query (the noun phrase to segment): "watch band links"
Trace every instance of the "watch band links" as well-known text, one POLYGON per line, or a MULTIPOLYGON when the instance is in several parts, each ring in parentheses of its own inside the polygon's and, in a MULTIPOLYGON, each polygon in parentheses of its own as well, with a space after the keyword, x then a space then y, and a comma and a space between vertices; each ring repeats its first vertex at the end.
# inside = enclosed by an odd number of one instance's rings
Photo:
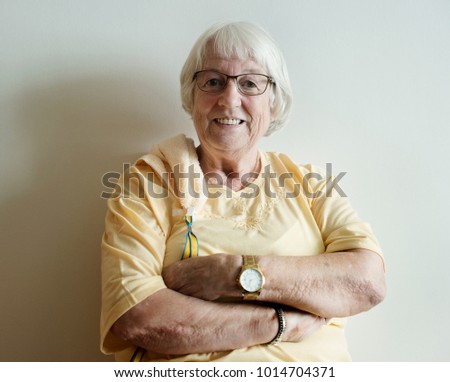
POLYGON ((257 300, 260 294, 260 291, 254 292, 247 292, 243 291, 242 294, 243 299, 246 300, 257 300))
POLYGON ((243 266, 246 267, 257 267, 256 256, 252 255, 242 255, 243 261, 243 266))

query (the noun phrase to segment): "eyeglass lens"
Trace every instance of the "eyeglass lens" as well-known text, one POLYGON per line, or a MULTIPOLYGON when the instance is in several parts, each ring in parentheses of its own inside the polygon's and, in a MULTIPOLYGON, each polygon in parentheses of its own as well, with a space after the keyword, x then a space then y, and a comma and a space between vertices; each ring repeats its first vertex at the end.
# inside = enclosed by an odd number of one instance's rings
POLYGON ((244 74, 236 76, 230 76, 214 71, 205 70, 207 71, 201 71, 196 74, 196 79, 198 87, 205 92, 214 93, 218 93, 224 90, 227 86, 228 78, 235 79, 238 88, 240 92, 246 95, 259 95, 265 92, 270 79, 266 76, 261 74, 244 74))

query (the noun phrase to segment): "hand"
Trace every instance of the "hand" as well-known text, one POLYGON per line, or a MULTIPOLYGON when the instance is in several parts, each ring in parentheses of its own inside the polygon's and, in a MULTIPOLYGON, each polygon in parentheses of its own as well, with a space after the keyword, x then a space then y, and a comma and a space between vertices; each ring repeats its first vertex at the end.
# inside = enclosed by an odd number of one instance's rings
POLYGON ((161 274, 167 287, 182 294, 206 300, 213 301, 223 297, 234 297, 238 298, 241 297, 241 291, 237 284, 236 280, 242 264, 242 260, 241 256, 225 254, 216 254, 209 256, 191 258, 179 261, 165 268, 161 274))
POLYGON ((284 342, 298 342, 302 341, 321 327, 329 322, 329 319, 323 318, 307 312, 299 310, 291 309, 284 309, 286 317, 286 326, 287 330, 283 339, 284 342))

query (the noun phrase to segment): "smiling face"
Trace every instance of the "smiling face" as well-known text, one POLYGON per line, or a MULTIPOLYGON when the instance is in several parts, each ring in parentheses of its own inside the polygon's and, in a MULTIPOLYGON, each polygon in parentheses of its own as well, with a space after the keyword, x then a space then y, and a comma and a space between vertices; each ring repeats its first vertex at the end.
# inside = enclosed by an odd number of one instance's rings
MULTIPOLYGON (((220 93, 208 93, 201 90, 196 86, 194 90, 194 99, 192 117, 202 148, 210 152, 222 152, 225 156, 227 153, 235 155, 256 149, 260 138, 265 135, 271 121, 270 94, 270 85, 264 94, 256 96, 249 96, 241 94, 237 88, 235 80, 230 79, 226 88, 220 93)), ((211 69, 232 76, 247 73, 267 74, 265 70, 252 59, 229 58, 225 59, 207 53, 202 70, 211 69)))

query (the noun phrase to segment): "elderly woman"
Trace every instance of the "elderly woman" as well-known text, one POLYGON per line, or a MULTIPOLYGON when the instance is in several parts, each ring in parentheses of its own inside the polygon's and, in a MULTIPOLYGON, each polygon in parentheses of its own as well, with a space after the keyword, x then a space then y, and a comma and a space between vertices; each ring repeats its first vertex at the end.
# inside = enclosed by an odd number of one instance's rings
POLYGON ((181 135, 161 143, 136 162, 121 179, 116 197, 109 199, 105 233, 102 244, 102 294, 101 347, 103 352, 116 354, 116 360, 178 361, 350 361, 344 334, 345 317, 366 311, 383 300, 385 292, 383 260, 379 246, 368 224, 360 220, 347 201, 321 170, 311 166, 299 166, 285 154, 263 152, 257 147, 261 139, 286 124, 291 104, 291 92, 284 59, 271 38, 258 27, 247 23, 228 23, 214 26, 205 32, 194 45, 181 73, 182 106, 192 117, 200 144, 196 147, 191 139, 181 135))

